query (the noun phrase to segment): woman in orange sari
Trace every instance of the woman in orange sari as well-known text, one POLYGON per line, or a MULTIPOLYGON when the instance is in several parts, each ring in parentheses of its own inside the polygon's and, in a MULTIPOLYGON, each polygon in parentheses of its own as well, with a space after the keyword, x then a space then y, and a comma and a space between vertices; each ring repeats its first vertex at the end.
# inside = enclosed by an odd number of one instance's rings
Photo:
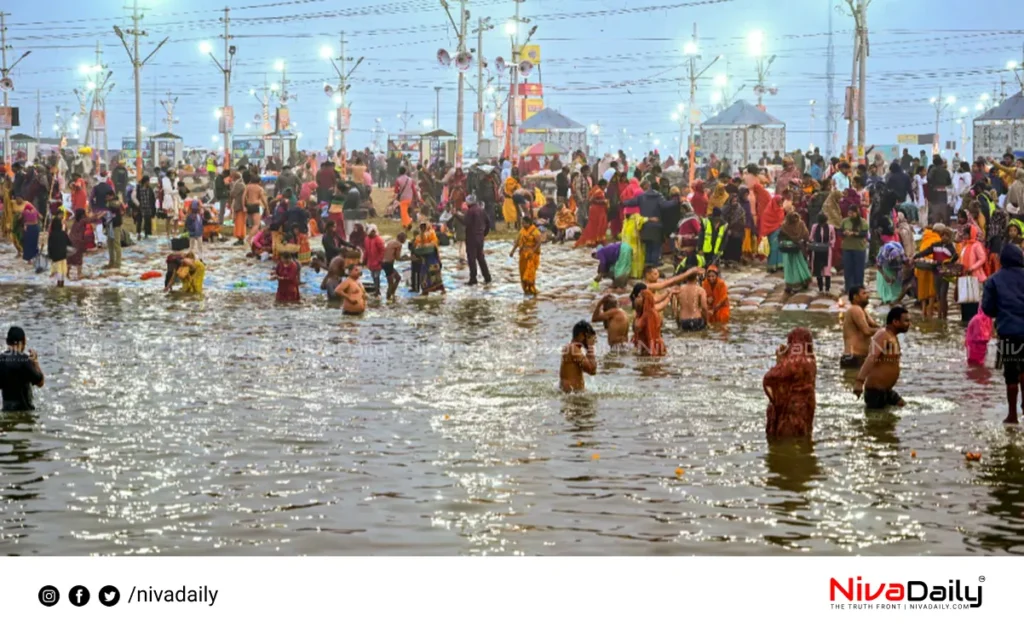
POLYGON ((543 238, 541 234, 534 224, 531 217, 527 216, 522 219, 522 228, 509 256, 511 258, 518 248, 520 253, 519 260, 519 268, 522 288, 525 294, 537 296, 536 277, 540 261, 540 251, 543 238))
POLYGON ((711 265, 706 268, 706 276, 702 284, 707 296, 708 314, 707 324, 719 323, 723 324, 729 321, 731 313, 727 285, 719 276, 719 271, 717 265, 711 265))
POLYGON ((591 248, 605 244, 608 227, 607 214, 608 204, 602 184, 606 181, 601 180, 596 187, 592 187, 588 196, 589 208, 589 218, 584 230, 580 237, 575 243, 574 248, 585 247, 591 248))
POLYGON ((657 309, 655 295, 643 284, 637 284, 634 288, 632 295, 635 309, 633 344, 641 356, 664 356, 667 352, 661 333, 662 319, 657 309))
POLYGON ((510 176, 505 182, 503 187, 505 195, 502 210, 503 216, 506 223, 509 227, 518 226, 518 216, 519 212, 513 200, 513 196, 522 186, 518 179, 518 169, 513 168, 510 176))
POLYGON ((806 328, 796 328, 789 334, 786 345, 781 346, 776 355, 776 364, 763 378, 763 388, 769 400, 766 416, 766 433, 769 438, 798 437, 811 437, 813 429, 813 422, 816 406, 816 365, 811 334, 806 328))

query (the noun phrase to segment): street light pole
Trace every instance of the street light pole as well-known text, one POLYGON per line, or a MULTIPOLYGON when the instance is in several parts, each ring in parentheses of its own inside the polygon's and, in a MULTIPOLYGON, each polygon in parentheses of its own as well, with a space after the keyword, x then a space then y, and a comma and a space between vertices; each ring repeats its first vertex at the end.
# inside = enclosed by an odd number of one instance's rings
POLYGON ((483 35, 485 31, 490 30, 494 28, 490 21, 490 18, 480 18, 476 32, 478 36, 477 57, 477 113, 476 117, 477 145, 477 150, 478 160, 481 158, 484 139, 485 118, 484 109, 484 68, 483 45, 483 35))
POLYGON ((117 25, 112 28, 119 38, 128 54, 133 67, 134 75, 136 158, 136 178, 141 180, 143 169, 143 158, 141 98, 140 71, 147 61, 168 41, 168 37, 164 38, 145 59, 140 59, 139 46, 139 38, 148 34, 139 28, 139 23, 144 16, 139 13, 138 0, 134 0, 132 18, 133 27, 127 33, 133 37, 133 45, 130 49, 124 36, 125 34, 117 25))
POLYGON ((224 7, 224 63, 221 69, 224 76, 224 106, 222 116, 224 143, 224 152, 223 169, 230 169, 232 149, 231 135, 234 121, 233 111, 231 111, 229 93, 234 51, 234 47, 229 44, 231 38, 229 29, 230 19, 230 7, 224 7))
MULTIPOLYGON (((4 12, 0 12, 0 53, 2 53, 2 57, 0 57, 0 76, 5 85, 3 91, 3 105, 6 113, 9 107, 9 92, 14 88, 10 86, 9 74, 17 64, 31 53, 31 51, 26 51, 8 67, 7 60, 7 56, 8 46, 6 40, 6 28, 5 19, 8 14, 4 12)), ((10 130, 10 126, 5 125, 4 132, 3 156, 4 162, 13 164, 11 153, 10 130)))
POLYGON ((689 155, 688 184, 692 185, 695 175, 695 145, 694 141, 695 129, 694 112, 696 108, 695 98, 696 94, 696 81, 722 57, 717 55, 700 73, 696 69, 696 62, 700 58, 698 44, 697 24, 694 22, 692 40, 685 46, 684 51, 689 57, 689 81, 690 85, 689 98, 689 110, 687 118, 689 122, 689 135, 688 139, 689 155))

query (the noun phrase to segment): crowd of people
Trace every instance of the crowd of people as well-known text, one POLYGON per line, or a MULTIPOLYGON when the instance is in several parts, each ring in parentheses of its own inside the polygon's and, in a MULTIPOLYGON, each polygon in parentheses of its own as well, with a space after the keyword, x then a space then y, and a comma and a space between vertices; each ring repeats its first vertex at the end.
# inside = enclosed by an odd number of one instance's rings
MULTIPOLYGON (((468 285, 493 281, 484 252, 484 239, 502 223, 514 237, 509 257, 517 256, 523 294, 537 296, 543 244, 589 249, 598 266, 592 289, 610 280, 589 321, 578 325, 563 360, 561 384, 566 392, 584 388, 584 374, 593 373, 593 322, 605 325, 612 348, 633 347, 642 355, 659 356, 668 353, 662 335, 663 314, 671 314, 681 332, 693 332, 730 321, 731 309, 726 275, 741 266, 763 265, 769 275, 781 274, 786 293, 804 293, 816 282, 818 293, 834 296, 833 274, 843 273, 842 291, 850 303, 845 314, 843 367, 860 371, 857 390, 870 408, 903 404, 893 389, 899 373, 898 335, 910 326, 905 304, 920 306, 923 318, 947 318, 951 295, 968 327, 968 346, 997 331, 1009 390, 1019 384, 1019 361, 1012 344, 1024 345, 1024 327, 1013 313, 1024 295, 1020 250, 1024 228, 1024 160, 1008 154, 997 162, 982 158, 957 166, 953 177, 941 156, 915 158, 855 165, 835 157, 827 162, 816 153, 768 156, 739 170, 713 156, 700 167, 701 179, 674 184, 666 174, 675 164, 653 152, 632 166, 623 152, 591 162, 578 150, 565 165, 556 157, 546 164, 553 176, 549 188, 520 174, 534 167, 503 160, 461 168, 439 161, 415 165, 399 154, 384 158, 368 150, 323 161, 302 154, 283 164, 256 164, 212 171, 198 189, 168 167, 134 180, 122 161, 89 177, 76 166, 65 179, 63 158, 9 168, 0 178, 4 236, 14 242, 21 260, 39 266, 42 244, 58 287, 82 274, 83 253, 107 245, 109 269, 121 267, 121 249, 132 243, 129 219, 137 241, 150 238, 159 219, 171 244, 163 287, 201 295, 206 272, 205 243, 222 240, 228 222, 236 245, 257 261, 270 261, 280 303, 300 301, 301 267, 327 271, 320 288, 348 314, 363 314, 370 294, 394 299, 402 280, 395 263, 410 261, 409 288, 422 295, 446 292, 440 248, 454 241, 469 269, 468 285), (369 194, 379 184, 391 189, 392 201, 381 214, 399 221, 402 231, 386 240, 371 220, 378 215, 369 194), (890 308, 885 327, 879 327, 867 313, 866 271, 874 267, 875 293, 890 308), (625 308, 633 308, 633 335, 630 342, 625 308), (364 267, 373 281, 362 283, 364 267)), ((809 434, 814 410, 798 383, 814 382, 812 335, 801 329, 779 351, 777 368, 765 378, 770 434, 809 434)), ((1016 421, 1016 391, 1008 420, 1016 421)))

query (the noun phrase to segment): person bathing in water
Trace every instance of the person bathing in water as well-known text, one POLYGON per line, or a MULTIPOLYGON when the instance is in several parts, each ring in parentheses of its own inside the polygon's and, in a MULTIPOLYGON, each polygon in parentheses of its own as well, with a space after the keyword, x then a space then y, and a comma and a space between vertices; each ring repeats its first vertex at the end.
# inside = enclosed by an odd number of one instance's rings
POLYGON ((688 278, 682 287, 672 295, 673 307, 680 330, 686 332, 694 332, 706 329, 708 318, 708 302, 706 292, 702 286, 697 283, 697 275, 688 278))
POLYGON ((603 323, 607 333, 609 346, 613 349, 621 349, 629 345, 629 320, 627 314, 618 305, 616 298, 612 295, 606 295, 596 304, 591 323, 603 323))
POLYGON ((890 406, 905 407, 905 402, 894 389, 900 375, 900 366, 901 350, 898 335, 908 332, 911 324, 910 316, 905 307, 897 306, 891 309, 887 316, 885 328, 878 331, 872 338, 870 352, 857 377, 853 393, 859 398, 863 394, 867 409, 884 409, 890 406))
POLYGON ((366 292, 360 281, 362 273, 362 269, 360 265, 354 263, 349 270, 348 277, 338 285, 335 291, 336 295, 342 299, 343 303, 342 308, 344 314, 356 316, 363 314, 366 308, 366 292))
POLYGON ((573 328, 571 342, 563 348, 560 372, 560 389, 566 393, 581 392, 585 390, 585 374, 595 375, 597 368, 595 353, 596 333, 591 324, 585 321, 579 321, 573 328))

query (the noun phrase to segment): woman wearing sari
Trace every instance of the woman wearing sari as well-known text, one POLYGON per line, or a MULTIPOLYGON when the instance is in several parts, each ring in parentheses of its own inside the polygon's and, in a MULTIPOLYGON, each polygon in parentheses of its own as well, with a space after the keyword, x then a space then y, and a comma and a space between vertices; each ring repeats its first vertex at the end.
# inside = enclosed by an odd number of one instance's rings
POLYGON ((779 248, 782 254, 784 277, 787 292, 794 292, 805 289, 810 285, 811 273, 803 252, 804 246, 809 236, 809 232, 806 226, 795 211, 789 211, 780 230, 779 248))
POLYGON ((698 180, 693 183, 692 191, 692 195, 690 199, 690 203, 694 211, 700 219, 708 215, 708 207, 709 201, 705 192, 704 183, 698 180))
POLYGON ((667 352, 661 333, 662 319, 657 309, 655 295, 643 284, 637 284, 633 292, 635 316, 633 325, 634 329, 633 344, 641 356, 664 356, 667 352))
POLYGON ((446 294, 441 273, 441 263, 439 255, 439 240, 431 224, 423 222, 420 226, 420 231, 413 244, 414 255, 420 259, 420 284, 422 296, 426 296, 433 291, 439 291, 443 294, 446 294))
POLYGON ((518 210, 513 199, 514 194, 522 188, 519 178, 519 172, 517 168, 511 168, 511 174, 505 181, 503 186, 504 196, 502 211, 503 216, 506 223, 509 227, 518 227, 518 210))
POLYGON ((610 239, 614 241, 619 239, 623 228, 623 210, 620 202, 624 199, 622 196, 628 186, 623 175, 617 170, 612 176, 606 190, 608 205, 607 211, 608 227, 611 234, 610 239))
POLYGON ((522 223, 522 228, 509 256, 511 258, 519 249, 519 270, 522 288, 525 294, 537 296, 538 292, 536 286, 536 277, 540 261, 541 244, 544 239, 530 217, 524 217, 522 223))
POLYGON ((588 221, 581 235, 574 245, 575 248, 582 247, 592 247, 602 245, 606 242, 606 235, 608 228, 607 214, 608 210, 608 202, 604 193, 603 180, 590 189, 588 201, 589 208, 588 221))
POLYGON ((70 270, 73 269, 77 272, 75 279, 82 280, 82 272, 83 260, 87 245, 87 238, 86 234, 88 223, 86 217, 85 209, 77 209, 74 213, 74 221, 69 232, 69 236, 73 252, 68 255, 67 259, 67 263, 69 270, 69 280, 70 278, 70 270))
POLYGON ((20 215, 21 247, 22 259, 27 262, 32 261, 39 254, 40 215, 35 206, 16 196, 14 203, 14 209, 16 214, 20 215))
POLYGON ((431 218, 436 217, 438 209, 438 203, 436 197, 436 182, 433 176, 428 169, 421 167, 419 171, 418 179, 419 181, 418 186, 420 198, 420 203, 421 213, 426 216, 431 218))
MULTIPOLYGON (((973 277, 977 282, 980 297, 980 290, 987 279, 986 266, 988 259, 988 254, 980 239, 980 230, 977 226, 972 224, 967 228, 967 236, 962 245, 960 257, 964 276, 973 277)), ((979 301, 965 302, 961 294, 958 298, 961 309, 962 322, 968 324, 973 317, 978 313, 979 301)), ((958 288, 962 285, 958 282, 958 288)))
POLYGON ((801 437, 811 437, 813 430, 813 423, 816 406, 816 363, 810 331, 804 328, 796 328, 789 334, 786 345, 780 347, 776 355, 776 365, 763 377, 763 389, 769 400, 766 415, 766 434, 769 439, 801 437))
POLYGON ((836 242, 836 229, 828 222, 828 217, 824 212, 820 212, 817 217, 817 222, 812 230, 811 241, 811 271, 817 282, 819 293, 831 292, 831 269, 833 265, 833 248, 836 242))
POLYGON ((452 213, 460 212, 468 194, 467 189, 467 178, 461 168, 456 168, 448 184, 448 198, 449 208, 452 213))
MULTIPOLYGON (((832 180, 826 181, 826 188, 830 189, 822 206, 822 212, 826 215, 828 223, 834 231, 838 231, 841 227, 844 215, 842 208, 841 202, 843 198, 843 193, 832 187, 832 180)), ((842 240, 836 240, 831 255, 831 259, 833 263, 833 267, 838 271, 842 271, 842 240)))
MULTIPOLYGON (((640 236, 641 230, 646 218, 640 215, 638 207, 625 207, 623 211, 625 218, 622 233, 622 241, 630 246, 632 253, 631 277, 637 279, 642 278, 645 265, 646 251, 640 236)), ((623 200, 629 200, 644 193, 637 178, 630 179, 629 187, 625 190, 623 200)))
POLYGON ((881 246, 875 262, 879 272, 876 278, 876 289, 882 304, 894 304, 901 295, 902 287, 902 271, 907 262, 908 258, 902 245, 899 241, 890 241, 881 246))

